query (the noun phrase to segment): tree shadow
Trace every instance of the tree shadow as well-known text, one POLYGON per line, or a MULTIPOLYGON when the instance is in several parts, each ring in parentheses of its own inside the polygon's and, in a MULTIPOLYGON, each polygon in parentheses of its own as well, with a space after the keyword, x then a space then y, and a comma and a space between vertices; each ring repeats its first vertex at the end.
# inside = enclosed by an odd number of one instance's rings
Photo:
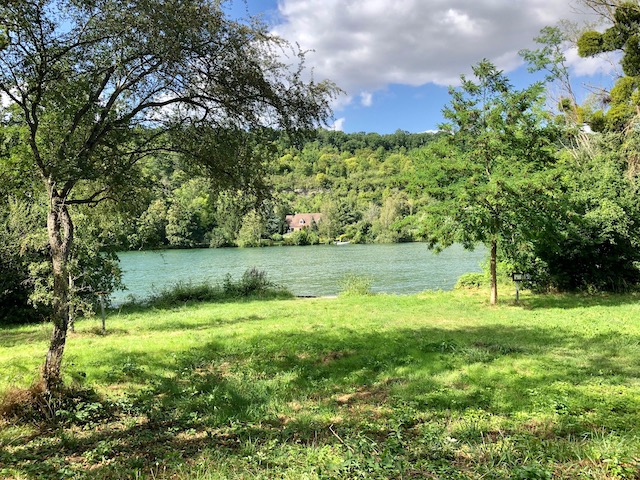
POLYGON ((533 297, 522 299, 519 305, 523 308, 528 309, 572 309, 594 307, 598 306, 611 307, 640 303, 640 294, 574 294, 540 295, 533 297))
POLYGON ((10 348, 19 345, 24 345, 25 343, 42 342, 46 342, 50 340, 51 333, 51 329, 39 328, 36 332, 29 328, 29 331, 24 331, 24 329, 19 327, 5 327, 0 330, 0 348, 10 348))
POLYGON ((247 316, 235 316, 231 318, 225 317, 208 317, 199 322, 195 322, 191 320, 187 322, 178 320, 174 321, 164 321, 158 324, 145 326, 145 330, 154 331, 190 330, 206 330, 218 326, 230 326, 236 324, 260 321, 265 320, 266 316, 252 315, 247 316))
POLYGON ((158 301, 141 301, 135 300, 116 306, 109 307, 107 310, 108 314, 126 314, 147 313, 151 310, 156 310, 160 312, 175 311, 193 307, 200 307, 207 304, 237 304, 257 302, 272 302, 295 299, 294 295, 286 291, 282 292, 276 291, 263 294, 258 294, 242 296, 224 295, 217 296, 210 298, 206 298, 186 300, 158 301))
POLYGON ((556 435, 579 436, 604 429, 636 433, 640 400, 612 400, 600 391, 576 388, 599 376, 605 384, 613 375, 621 385, 634 378, 628 366, 617 364, 614 358, 619 346, 640 344, 639 336, 627 335, 623 339, 606 336, 589 337, 559 329, 532 327, 478 327, 453 330, 430 328, 360 332, 347 327, 296 333, 262 332, 231 345, 213 341, 171 358, 109 351, 102 360, 109 365, 134 365, 119 378, 103 378, 107 382, 135 380, 147 387, 122 401, 109 420, 96 423, 94 431, 75 436, 66 429, 16 448, 0 450, 0 462, 29 478, 55 477, 66 464, 78 478, 133 478, 138 471, 152 471, 155 465, 194 460, 203 450, 218 449, 222 455, 234 456, 248 438, 258 442, 331 444, 338 447, 350 438, 338 438, 332 428, 334 416, 366 432, 373 421, 362 412, 374 412, 379 424, 377 432, 386 443, 388 423, 409 404, 412 412, 429 412, 446 417, 478 409, 488 414, 510 416, 525 408, 545 408, 558 417, 556 435), (543 365, 529 373, 510 373, 508 366, 522 359, 543 365), (310 407, 328 414, 312 416, 310 407), (566 350, 572 353, 571 357, 556 354, 566 350))

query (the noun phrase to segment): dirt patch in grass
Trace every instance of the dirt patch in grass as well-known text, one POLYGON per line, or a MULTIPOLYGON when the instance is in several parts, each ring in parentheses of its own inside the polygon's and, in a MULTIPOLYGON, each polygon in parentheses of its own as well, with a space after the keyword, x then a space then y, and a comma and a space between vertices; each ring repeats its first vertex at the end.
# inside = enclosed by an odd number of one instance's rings
POLYGON ((322 356, 319 363, 326 366, 338 360, 349 357, 349 356, 353 355, 353 351, 332 351, 322 356))
POLYGON ((49 411, 48 404, 45 394, 44 382, 39 381, 26 388, 11 388, 5 392, 0 400, 0 418, 7 420, 19 421, 40 420, 43 415, 49 411))

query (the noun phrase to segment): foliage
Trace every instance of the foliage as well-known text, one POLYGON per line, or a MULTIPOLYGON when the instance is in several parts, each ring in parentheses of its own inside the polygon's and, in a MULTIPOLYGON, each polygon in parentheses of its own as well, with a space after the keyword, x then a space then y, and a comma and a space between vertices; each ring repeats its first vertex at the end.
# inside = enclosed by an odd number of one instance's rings
MULTIPOLYGON (((19 200, 13 196, 8 196, 0 204, 1 225, 0 236, 0 249, 3 272, 0 289, 1 295, 0 323, 44 322, 51 313, 52 300, 51 289, 51 267, 47 251, 46 226, 42 224, 43 210, 41 203, 32 198, 19 200)), ((71 318, 92 315, 99 304, 99 294, 108 294, 121 287, 121 274, 116 253, 106 247, 104 235, 96 213, 87 208, 79 212, 77 229, 81 234, 70 255, 69 269, 70 295, 69 299, 71 318)), ((38 191, 29 193, 39 199, 38 191)))
POLYGON ((455 285, 455 289, 479 288, 485 286, 489 285, 489 280, 486 274, 482 273, 472 272, 474 273, 467 273, 460 276, 455 285))
POLYGON ((541 71, 545 72, 545 82, 559 86, 560 92, 559 98, 552 98, 551 89, 547 90, 548 101, 554 101, 557 105, 557 110, 562 114, 555 119, 562 119, 567 127, 580 128, 588 116, 584 109, 580 106, 573 88, 569 65, 566 55, 567 50, 572 46, 568 33, 559 26, 547 26, 542 29, 539 36, 534 39, 541 47, 534 50, 525 49, 518 52, 528 64, 528 71, 533 72, 541 71))
POLYGON ((549 221, 540 229, 533 242, 533 249, 538 260, 542 261, 544 273, 550 285, 561 290, 610 291, 626 291, 635 287, 640 279, 640 271, 638 267, 640 240, 638 236, 640 217, 637 200, 637 179, 624 174, 627 166, 622 149, 615 147, 620 140, 614 136, 594 138, 590 149, 576 152, 578 156, 566 154, 557 166, 556 176, 560 193, 555 195, 554 204, 549 211, 549 221))
POLYGON ((621 131, 628 127, 630 121, 637 116, 637 109, 640 104, 640 93, 638 79, 640 75, 640 45, 638 41, 640 37, 640 7, 636 1, 625 1, 608 6, 615 8, 612 20, 614 24, 602 32, 590 30, 583 33, 577 43, 579 56, 592 57, 602 53, 622 51, 621 65, 625 76, 618 79, 610 94, 608 111, 604 113, 600 111, 596 112, 591 123, 592 128, 602 131, 621 131))
POLYGON ((283 236, 284 245, 293 246, 299 246, 316 245, 320 243, 320 238, 318 234, 308 229, 302 229, 283 236))
POLYGON ((521 244, 526 242, 531 231, 537 231, 539 204, 545 188, 545 172, 553 165, 555 130, 539 111, 542 91, 541 85, 536 84, 521 91, 515 91, 504 75, 486 60, 474 67, 475 82, 462 76, 462 87, 451 90, 451 103, 444 111, 444 116, 450 122, 442 127, 448 135, 426 152, 423 164, 411 182, 418 195, 427 195, 430 199, 418 221, 424 222, 423 233, 432 247, 445 248, 458 241, 469 249, 479 242, 488 245, 491 253, 491 302, 497 302, 497 249, 510 260, 516 260, 521 244))
POLYGON ((370 277, 354 274, 346 274, 340 281, 340 295, 349 296, 355 296, 370 295, 373 281, 370 277))
POLYGON ((48 273, 45 229, 41 219, 41 210, 26 199, 21 199, 11 196, 0 198, 0 265, 2 273, 0 277, 0 323, 17 323, 43 321, 49 312, 47 305, 36 301, 35 288, 36 284, 44 280, 37 267, 44 264, 46 273, 48 273))
POLYGON ((275 284, 269 279, 266 273, 255 268, 251 268, 244 272, 241 278, 235 281, 229 274, 220 285, 212 285, 207 283, 197 284, 186 282, 179 282, 151 296, 145 305, 170 308, 186 303, 199 302, 214 302, 227 301, 231 299, 248 298, 286 298, 291 296, 290 292, 275 284))
MULTIPOLYGON (((319 129, 314 134, 314 140, 293 147, 283 133, 273 131, 271 136, 277 159, 270 168, 269 181, 273 194, 256 209, 259 199, 242 191, 221 192, 195 171, 196 179, 191 174, 193 169, 174 158, 156 155, 141 161, 141 183, 149 186, 137 199, 137 204, 114 220, 111 225, 113 245, 122 249, 187 248, 206 246, 216 247, 279 244, 283 241, 277 236, 287 233, 286 215, 298 212, 321 212, 325 220, 318 226, 319 241, 323 243, 339 239, 359 243, 411 241, 416 238, 412 225, 402 220, 416 208, 415 200, 407 197, 405 177, 414 171, 420 148, 438 138, 437 134, 411 134, 407 133, 387 135, 335 132, 319 129), (256 227, 262 223, 259 242, 255 233, 246 244, 240 234, 247 218, 256 227), (363 145, 362 149, 350 150, 356 145, 363 145)), ((288 244, 307 243, 304 239, 289 240, 288 244)))
MULTIPOLYGON (((638 472, 640 393, 635 366, 639 363, 637 295, 522 295, 520 307, 508 303, 490 309, 485 299, 473 292, 444 292, 407 296, 382 295, 331 299, 295 299, 273 302, 249 301, 191 305, 168 310, 112 311, 109 316, 110 334, 96 335, 93 321, 80 321, 69 349, 67 376, 75 375, 93 395, 77 396, 74 404, 65 404, 56 428, 4 417, 0 433, 0 476, 12 478, 62 478, 95 479, 136 478, 356 478, 547 479, 632 480, 638 472)), ((37 353, 47 341, 42 326, 2 327, 0 338, 1 391, 7 391, 8 382, 27 388, 38 368, 37 353)))
MULTIPOLYGON (((544 206, 546 221, 538 222, 538 227, 520 253, 521 263, 534 276, 538 288, 553 288, 563 290, 606 291, 622 291, 634 288, 638 280, 637 255, 637 230, 638 214, 635 201, 637 186, 637 76, 630 70, 625 70, 627 76, 620 78, 611 90, 602 94, 598 105, 591 99, 578 106, 572 90, 565 56, 569 35, 558 27, 546 27, 536 40, 543 46, 538 50, 521 52, 534 70, 543 69, 549 73, 547 80, 560 81, 563 92, 559 107, 560 113, 556 120, 570 128, 565 130, 564 143, 569 146, 559 150, 561 160, 553 170, 554 186, 548 189, 544 206), (602 134, 585 132, 582 125, 586 121, 594 132, 609 132, 602 134)), ((579 38, 578 45, 581 55, 593 55, 622 49, 624 55, 637 47, 628 44, 637 30, 638 2, 604 2, 600 0, 580 1, 612 27, 603 32, 588 31, 579 38)), ((634 56, 631 52, 626 61, 628 68, 634 56)))
POLYGON ((222 287, 224 294, 233 298, 238 298, 254 296, 260 297, 269 296, 275 293, 283 293, 286 295, 288 293, 268 279, 267 273, 254 267, 245 271, 240 279, 236 282, 228 275, 224 281, 222 287))
POLYGON ((243 217, 242 225, 238 233, 238 236, 235 243, 240 247, 256 247, 261 245, 261 238, 266 231, 264 219, 254 210, 253 210, 243 217))

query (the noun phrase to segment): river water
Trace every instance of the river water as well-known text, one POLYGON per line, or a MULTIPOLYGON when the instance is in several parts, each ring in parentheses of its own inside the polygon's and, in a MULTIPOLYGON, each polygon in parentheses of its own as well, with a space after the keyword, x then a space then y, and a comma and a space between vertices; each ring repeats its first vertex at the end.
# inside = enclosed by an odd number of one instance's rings
POLYGON ((451 290, 460 275, 469 272, 478 272, 486 251, 483 247, 469 252, 456 244, 438 254, 431 252, 424 243, 402 244, 289 246, 285 247, 173 250, 130 252, 118 253, 124 273, 123 281, 128 290, 113 293, 112 299, 115 304, 123 302, 130 296, 141 299, 178 282, 204 283, 220 283, 227 274, 238 280, 247 269, 255 267, 266 272, 269 279, 300 296, 315 296, 336 295, 340 290, 340 281, 346 276, 352 274, 369 277, 372 281, 372 292, 408 294, 431 290, 451 290))

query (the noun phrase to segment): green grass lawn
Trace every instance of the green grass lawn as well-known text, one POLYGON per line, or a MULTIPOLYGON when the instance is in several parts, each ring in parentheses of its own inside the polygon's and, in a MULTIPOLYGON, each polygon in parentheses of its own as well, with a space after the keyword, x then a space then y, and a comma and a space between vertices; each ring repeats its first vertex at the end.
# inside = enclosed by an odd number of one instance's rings
MULTIPOLYGON (((451 292, 403 296, 364 296, 186 305, 175 309, 111 313, 107 320, 108 335, 100 335, 99 319, 82 320, 70 336, 65 355, 66 383, 76 382, 99 393, 97 397, 82 397, 58 411, 56 425, 3 420, 0 424, 0 476, 11 478, 288 479, 320 478, 563 479, 640 478, 640 303, 636 297, 526 296, 518 306, 507 302, 492 309, 481 294, 451 292)), ((32 383, 48 346, 48 325, 0 329, 0 391, 32 383)))

